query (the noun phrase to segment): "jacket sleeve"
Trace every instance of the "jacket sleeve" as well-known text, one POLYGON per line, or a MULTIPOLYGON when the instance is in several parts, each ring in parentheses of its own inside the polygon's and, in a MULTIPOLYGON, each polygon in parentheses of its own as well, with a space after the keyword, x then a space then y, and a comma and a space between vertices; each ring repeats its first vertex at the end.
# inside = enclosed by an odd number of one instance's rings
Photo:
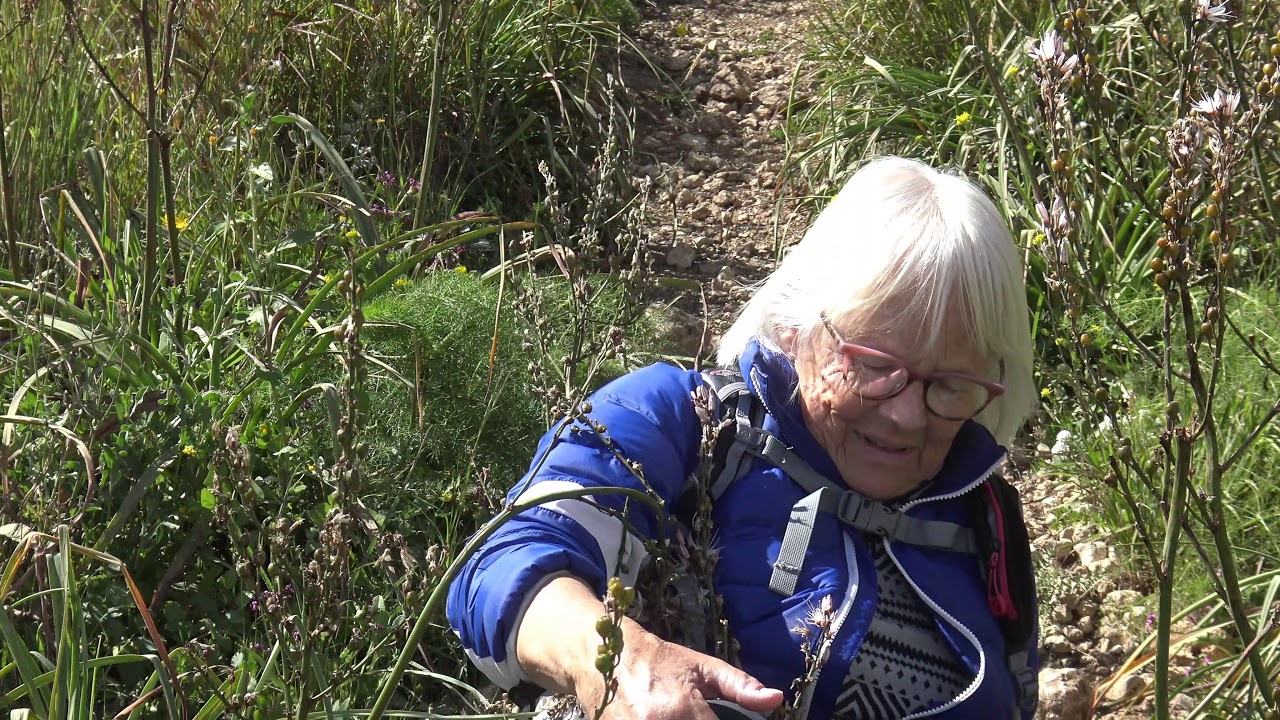
MULTIPOLYGON (((515 659, 514 645, 522 616, 536 592, 557 576, 571 575, 584 581, 602 595, 609 578, 616 575, 632 585, 647 554, 644 541, 654 536, 658 522, 653 512, 616 494, 599 494, 587 499, 556 499, 523 512, 497 530, 467 562, 449 589, 446 615, 471 660, 498 686, 508 689, 527 679, 515 659)), ((696 459, 700 432, 689 394, 701 381, 697 373, 657 364, 620 378, 592 395, 590 417, 620 454, 638 466, 644 482, 618 458, 596 431, 577 423, 552 428, 540 441, 531 469, 507 496, 510 502, 525 503, 565 489, 600 487, 652 488, 668 506, 676 500, 696 459)))

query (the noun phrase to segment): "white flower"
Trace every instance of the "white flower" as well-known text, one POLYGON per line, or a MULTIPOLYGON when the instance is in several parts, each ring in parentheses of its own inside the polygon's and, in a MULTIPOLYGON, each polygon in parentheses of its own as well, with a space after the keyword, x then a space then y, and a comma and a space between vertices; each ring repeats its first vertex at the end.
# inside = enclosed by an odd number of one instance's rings
POLYGON ((1061 73, 1065 75, 1073 68, 1078 61, 1078 56, 1072 54, 1069 58, 1065 56, 1065 47, 1062 39, 1055 29, 1051 28, 1045 32, 1042 38, 1029 38, 1026 44, 1026 50, 1031 57, 1043 65, 1056 66, 1061 73))
POLYGON ((1198 113, 1227 121, 1231 119, 1240 101, 1240 93, 1228 93, 1219 88, 1211 95, 1207 95, 1202 99, 1192 104, 1192 110, 1198 113))
POLYGON ((1225 2, 1216 6, 1212 5, 1212 0, 1196 0, 1196 16, 1198 20, 1207 22, 1218 23, 1225 22, 1233 18, 1227 10, 1225 2))

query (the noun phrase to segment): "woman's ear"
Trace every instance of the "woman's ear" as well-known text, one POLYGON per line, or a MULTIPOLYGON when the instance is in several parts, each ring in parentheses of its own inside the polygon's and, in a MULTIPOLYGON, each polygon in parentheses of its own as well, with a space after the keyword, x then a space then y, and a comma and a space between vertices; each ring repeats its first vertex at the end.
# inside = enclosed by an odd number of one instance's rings
POLYGON ((798 331, 794 328, 785 328, 778 331, 778 336, 779 346, 788 357, 794 359, 796 355, 798 331))

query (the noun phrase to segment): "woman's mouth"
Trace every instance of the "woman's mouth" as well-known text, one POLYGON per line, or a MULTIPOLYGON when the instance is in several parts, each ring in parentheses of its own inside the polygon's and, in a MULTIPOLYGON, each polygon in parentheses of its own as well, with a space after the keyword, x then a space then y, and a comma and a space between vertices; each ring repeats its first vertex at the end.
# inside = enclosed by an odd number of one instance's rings
POLYGON ((894 456, 904 456, 911 450, 911 446, 905 446, 854 431, 855 436, 871 449, 894 456))

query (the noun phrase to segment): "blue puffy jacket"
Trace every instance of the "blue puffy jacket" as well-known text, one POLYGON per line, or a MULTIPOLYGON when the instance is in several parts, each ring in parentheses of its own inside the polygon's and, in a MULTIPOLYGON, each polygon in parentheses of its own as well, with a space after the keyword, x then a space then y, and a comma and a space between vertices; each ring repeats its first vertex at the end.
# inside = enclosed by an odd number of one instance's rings
MULTIPOLYGON (((720 553, 714 580, 736 639, 742 668, 769 687, 788 690, 805 669, 800 638, 791 632, 829 595, 837 608, 835 637, 829 659, 804 702, 809 720, 827 720, 877 605, 876 571, 864 537, 819 513, 794 596, 782 597, 769 589, 770 577, 793 506, 805 493, 780 470, 760 460, 728 489, 712 509, 720 553)), ((446 614, 471 659, 498 685, 509 689, 525 678, 514 656, 515 632, 529 600, 552 578, 571 573, 603 594, 607 580, 616 574, 632 585, 646 555, 643 545, 618 519, 581 500, 558 500, 528 511, 502 527, 468 562, 450 589, 446 614)), ((1018 710, 1000 627, 988 608, 986 589, 976 556, 882 540, 926 605, 934 610, 940 631, 975 678, 952 702, 912 717, 1004 719, 1032 715, 1018 710)), ((702 383, 699 373, 658 364, 632 373, 605 386, 592 397, 592 414, 626 457, 641 464, 646 482, 672 507, 697 465, 701 430, 689 394, 702 383)), ((524 501, 572 487, 641 485, 592 432, 561 433, 558 441, 553 430, 541 440, 532 472, 512 489, 510 498, 524 501)), ((797 376, 787 358, 752 343, 739 362, 749 387, 769 411, 765 426, 818 472, 841 484, 835 465, 806 428, 794 396, 797 376)), ((957 498, 976 487, 1004 461, 1005 451, 981 425, 966 422, 928 492, 903 507, 909 516, 972 526, 968 505, 957 498)), ((650 514, 631 512, 633 529, 651 536, 657 525, 650 514)), ((619 495, 598 495, 595 502, 620 509, 619 495)), ((1030 669, 1037 670, 1034 637, 1031 643, 1030 669)))

